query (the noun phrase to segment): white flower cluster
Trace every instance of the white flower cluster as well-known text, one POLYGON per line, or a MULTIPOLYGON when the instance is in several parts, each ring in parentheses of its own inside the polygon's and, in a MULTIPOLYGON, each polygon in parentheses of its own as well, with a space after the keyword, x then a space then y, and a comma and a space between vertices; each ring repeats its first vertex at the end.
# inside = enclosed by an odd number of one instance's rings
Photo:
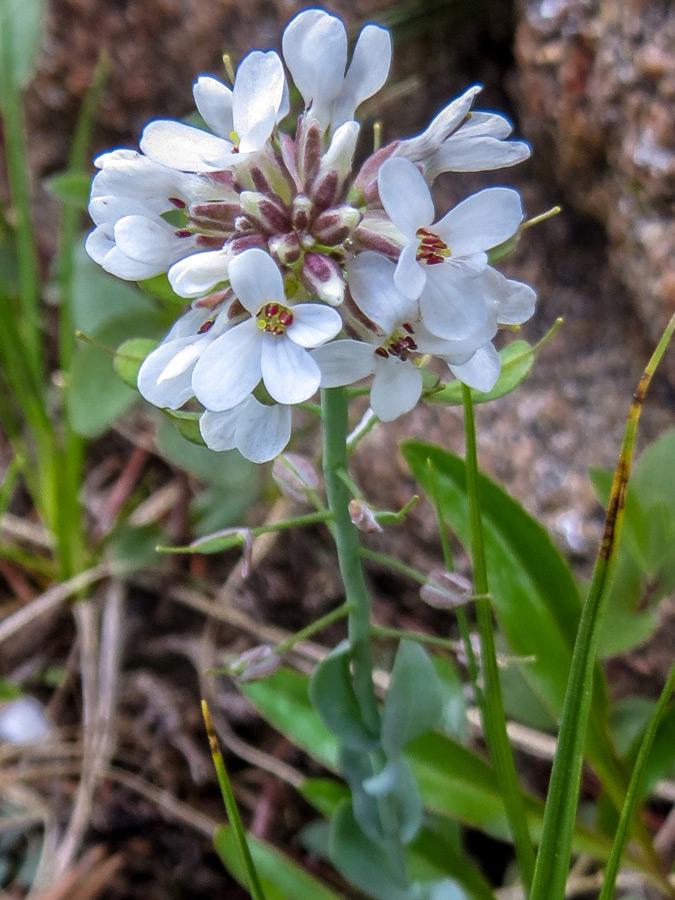
POLYGON ((159 407, 177 409, 195 397, 206 409, 199 423, 206 445, 219 451, 236 447, 248 458, 259 463, 278 456, 290 439, 292 406, 309 400, 319 388, 347 385, 372 375, 371 408, 380 419, 390 421, 413 408, 423 393, 422 369, 431 355, 444 361, 458 379, 481 390, 490 390, 499 375, 500 359, 491 342, 500 324, 518 324, 532 316, 536 294, 529 286, 507 279, 488 264, 488 251, 515 236, 524 218, 519 194, 510 188, 490 188, 470 196, 436 222, 429 186, 439 173, 485 170, 509 166, 528 157, 529 145, 508 139, 512 127, 502 116, 470 109, 480 87, 472 87, 442 110, 421 135, 377 149, 354 175, 352 165, 360 127, 354 116, 359 105, 383 86, 391 63, 389 31, 373 24, 363 28, 348 66, 347 34, 341 21, 321 9, 307 9, 292 19, 283 36, 283 60, 306 104, 293 135, 279 129, 290 110, 284 63, 276 52, 253 51, 241 62, 232 89, 213 77, 201 76, 193 87, 196 106, 210 132, 174 121, 153 121, 145 128, 138 152, 121 148, 97 158, 89 211, 96 226, 87 238, 87 252, 106 270, 124 279, 143 280, 166 272, 174 291, 192 305, 142 365, 137 379, 141 395, 159 407))

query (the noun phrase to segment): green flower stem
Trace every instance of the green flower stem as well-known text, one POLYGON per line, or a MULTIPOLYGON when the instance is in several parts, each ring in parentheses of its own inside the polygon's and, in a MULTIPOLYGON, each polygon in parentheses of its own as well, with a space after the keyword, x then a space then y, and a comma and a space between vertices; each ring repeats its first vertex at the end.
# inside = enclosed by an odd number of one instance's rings
POLYGON ((348 505, 351 498, 350 492, 339 473, 347 471, 347 457, 346 448, 348 403, 343 387, 322 390, 324 445, 323 467, 328 504, 334 518, 335 536, 339 565, 347 600, 353 607, 349 615, 349 637, 353 666, 355 691, 366 726, 374 734, 379 734, 380 720, 372 677, 372 660, 370 644, 370 616, 371 604, 361 565, 358 532, 350 517, 348 505))
POLYGON ((428 584, 429 580, 425 574, 411 566, 401 562, 394 557, 374 551, 364 547, 360 547, 359 554, 362 558, 370 560, 408 577, 422 585, 428 584))
POLYGON ((390 638, 401 640, 410 640, 425 645, 434 646, 449 650, 455 653, 457 649, 457 643, 452 640, 405 629, 401 629, 383 626, 373 626, 370 631, 375 637, 390 638))
POLYGON ((281 655, 294 647, 298 644, 310 638, 330 625, 343 618, 351 612, 352 608, 350 602, 345 602, 333 610, 308 625, 304 628, 285 639, 273 648, 274 654, 281 655))
MULTIPOLYGON (((352 495, 341 474, 347 471, 348 401, 344 387, 321 390, 324 442, 323 469, 328 505, 333 515, 333 527, 339 565, 348 603, 351 607, 348 622, 348 631, 355 692, 365 726, 374 735, 380 735, 381 721, 374 688, 371 648, 371 605, 361 562, 358 531, 351 520, 348 507, 352 495)), ((404 850, 400 841, 396 810, 392 806, 390 798, 384 797, 379 804, 381 821, 386 838, 389 858, 401 881, 407 882, 404 850)), ((387 764, 382 751, 374 751, 370 756, 373 771, 376 775, 387 764)))
POLYGON ((228 818, 234 833, 248 882, 248 890, 253 900, 266 900, 250 851, 236 801, 222 755, 206 701, 202 699, 202 710, 213 760, 222 794, 228 818))
POLYGON ((592 694, 593 672, 602 619, 623 521, 626 488, 630 471, 641 410, 650 381, 675 330, 675 314, 671 319, 641 378, 632 402, 624 435, 607 511, 603 536, 587 597, 583 606, 574 649, 544 816, 542 835, 530 900, 562 900, 565 893, 582 769, 584 745, 592 694))
POLYGON ((630 827, 639 796, 645 767, 659 726, 664 715, 675 686, 675 665, 673 665, 643 737, 633 769, 628 789, 615 835, 610 857, 607 864, 603 886, 598 900, 612 900, 622 856, 629 834, 630 827))
POLYGON ((506 728, 506 723, 495 646, 484 543, 478 483, 477 443, 473 405, 470 388, 463 384, 463 395, 465 419, 467 492, 469 499, 476 616, 481 643, 482 672, 484 679, 483 727, 510 825, 522 880, 528 895, 532 882, 534 867, 534 850, 527 825, 525 808, 506 728))

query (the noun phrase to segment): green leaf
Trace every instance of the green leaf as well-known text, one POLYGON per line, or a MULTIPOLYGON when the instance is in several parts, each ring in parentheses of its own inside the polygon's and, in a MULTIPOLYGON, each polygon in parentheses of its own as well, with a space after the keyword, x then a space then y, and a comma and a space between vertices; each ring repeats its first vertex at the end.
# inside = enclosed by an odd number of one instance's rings
MULTIPOLYGON (((557 719, 561 716, 580 612, 580 598, 571 572, 545 530, 514 500, 493 481, 481 474, 479 480, 485 535, 485 548, 493 605, 501 630, 512 654, 526 659, 521 668, 524 678, 542 699, 549 712, 557 719)), ((432 478, 434 474, 442 513, 465 546, 470 544, 470 527, 464 461, 439 447, 417 442, 405 442, 401 449, 413 472, 429 496, 433 496, 432 478)), ((610 780, 617 794, 624 775, 617 767, 612 746, 606 732, 607 692, 604 677, 597 666, 595 679, 594 714, 589 724, 587 746, 589 758, 603 781, 610 780)))
POLYGON ((442 705, 441 717, 437 727, 450 737, 463 740, 466 735, 466 703, 462 681, 450 658, 434 655, 431 658, 440 686, 442 705))
MULTIPOLYGON (((404 753, 416 777, 425 806, 441 816, 458 820, 471 827, 480 829, 502 840, 508 840, 508 828, 503 804, 492 769, 485 760, 456 741, 436 733, 429 733, 413 741, 404 753)), ((338 743, 322 723, 310 702, 307 675, 282 667, 266 680, 240 685, 240 689, 251 701, 265 719, 295 744, 333 772, 338 770, 338 743)), ((600 859, 606 859, 610 851, 611 842, 580 826, 575 831, 575 848, 580 852, 588 853, 600 859)), ((527 809, 532 833, 537 838, 541 831, 543 803, 527 795, 527 809)))
POLYGON ((47 191, 63 203, 85 211, 88 207, 92 179, 90 174, 68 171, 56 174, 44 180, 44 185, 47 191))
MULTIPOLYGON (((267 900, 340 900, 339 896, 291 860, 267 843, 247 834, 247 840, 255 867, 267 900)), ((222 862, 240 884, 247 886, 246 876, 234 833, 229 826, 221 825, 214 831, 214 845, 222 862)))
POLYGON ((164 327, 163 317, 157 312, 152 310, 131 313, 127 310, 113 319, 109 319, 90 336, 100 346, 85 343, 77 348, 69 375, 67 395, 67 405, 70 424, 75 432, 86 437, 93 437, 100 434, 138 398, 138 393, 118 379, 113 367, 114 352, 106 352, 102 347, 117 348, 130 333, 156 339, 162 334, 164 327))
POLYGON ((118 348, 113 359, 113 367, 119 378, 127 385, 137 391, 137 378, 140 367, 146 356, 157 347, 157 341, 149 338, 132 338, 123 342, 118 348))
POLYGON ((409 892, 405 883, 394 867, 395 862, 390 855, 380 844, 367 838, 357 823, 351 803, 344 800, 338 808, 331 821, 330 840, 330 854, 332 862, 345 878, 356 887, 379 900, 409 900, 409 892))
POLYGON ((349 799, 349 789, 344 783, 330 778, 307 778, 301 785, 299 789, 300 794, 316 809, 323 815, 327 817, 331 817, 341 800, 349 799))
POLYGON ((173 290, 166 274, 162 273, 149 279, 138 282, 139 287, 146 293, 165 302, 175 303, 184 306, 189 302, 184 298, 176 294, 173 290))
MULTIPOLYGON (((3 0, 0 4, 0 74, 9 62, 8 75, 14 85, 24 87, 32 73, 37 52, 41 41, 45 7, 44 0, 3 0), (6 52, 10 55, 9 60, 2 59, 6 52)), ((6 91, 10 89, 4 77, 0 77, 0 103, 5 103, 6 91)))
POLYGON ((391 675, 390 685, 386 695, 382 716, 382 746, 388 756, 393 756, 402 750, 408 742, 436 726, 443 711, 441 688, 434 666, 422 646, 414 641, 402 640, 399 645, 391 675))
POLYGON ((309 689, 309 696, 323 723, 338 739, 347 748, 363 751, 370 751, 378 746, 379 741, 377 736, 370 733, 363 719, 351 676, 349 643, 342 641, 317 666, 310 680, 309 689))
MULTIPOLYGON (((483 403, 503 396, 514 390, 525 380, 532 370, 535 359, 534 349, 525 340, 516 340, 505 346, 500 352, 502 363, 501 373, 495 386, 488 392, 483 392, 472 389, 471 394, 474 403, 483 403)), ((462 383, 458 380, 454 380, 441 390, 426 398, 428 402, 449 405, 462 405, 462 383)))
POLYGON ((192 444, 203 447, 206 446, 199 427, 199 422, 203 413, 187 411, 163 409, 162 412, 173 424, 181 435, 184 438, 192 444))

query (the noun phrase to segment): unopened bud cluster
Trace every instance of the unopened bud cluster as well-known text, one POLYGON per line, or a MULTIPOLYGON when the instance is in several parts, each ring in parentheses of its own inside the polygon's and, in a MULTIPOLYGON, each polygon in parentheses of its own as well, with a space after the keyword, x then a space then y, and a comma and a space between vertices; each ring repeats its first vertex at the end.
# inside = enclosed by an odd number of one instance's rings
POLYGON ((96 226, 87 239, 87 252, 107 270, 125 279, 141 281, 167 272, 172 289, 191 306, 139 369, 138 388, 154 405, 175 410, 196 399, 204 409, 199 426, 207 446, 220 450, 235 448, 257 463, 276 458, 290 440, 292 406, 308 401, 320 387, 336 387, 372 377, 370 405, 380 420, 391 420, 413 408, 424 392, 421 368, 431 355, 442 360, 453 375, 479 390, 490 390, 500 373, 500 360, 492 341, 500 325, 518 325, 533 313, 535 294, 529 286, 506 278, 489 264, 489 251, 516 236, 524 217, 518 192, 501 186, 474 193, 436 222, 430 186, 438 174, 507 167, 528 157, 528 145, 508 139, 512 127, 501 115, 471 109, 479 88, 474 86, 443 109, 422 134, 377 148, 355 173, 352 164, 361 134, 355 110, 383 86, 390 68, 391 42, 388 30, 371 24, 362 30, 348 66, 347 35, 341 20, 320 9, 308 9, 296 16, 284 30, 283 59, 274 51, 254 51, 242 60, 232 88, 211 76, 201 76, 194 86, 195 103, 209 131, 172 121, 153 121, 144 129, 139 152, 119 148, 98 158, 89 211, 96 226), (287 69, 306 105, 290 134, 279 127, 289 114, 287 69))

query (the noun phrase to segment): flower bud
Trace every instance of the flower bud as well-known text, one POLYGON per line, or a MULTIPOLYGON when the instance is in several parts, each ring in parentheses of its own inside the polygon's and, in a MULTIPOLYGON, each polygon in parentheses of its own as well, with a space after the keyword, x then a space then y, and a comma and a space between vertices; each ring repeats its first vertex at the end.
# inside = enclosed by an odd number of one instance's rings
POLYGON ((287 233, 290 229, 290 221, 286 205, 275 195, 249 191, 243 191, 240 196, 242 209, 251 219, 257 222, 262 230, 270 234, 287 233))
POLYGON ((272 468, 272 477, 283 493, 297 500, 303 501, 307 499, 309 493, 316 490, 319 486, 319 476, 307 457, 294 453, 287 453, 277 457, 272 468))
POLYGON ((293 227, 299 231, 306 231, 310 226, 314 212, 314 207, 312 202, 305 194, 298 194, 293 200, 292 206, 291 219, 293 227))
POLYGON ((373 183, 375 194, 377 191, 377 180, 380 167, 387 159, 391 157, 399 145, 400 141, 395 141, 381 148, 371 155, 363 164, 354 182, 354 188, 365 196, 373 194, 373 183))
POLYGON ((352 206, 346 204, 328 209, 318 216, 312 228, 312 235, 321 243, 328 246, 337 246, 345 242, 361 219, 361 213, 352 206))
POLYGON ((240 682, 247 682, 264 679, 272 675, 281 665, 281 659, 270 646, 262 645, 245 652, 230 664, 230 673, 240 682))
POLYGON ((207 231, 216 231, 228 233, 233 230, 236 217, 241 214, 241 206, 239 202, 217 201, 219 202, 196 203, 189 206, 189 216, 193 225, 198 228, 202 228, 207 231))
POLYGON ((383 210, 370 210, 363 218, 352 234, 352 238, 357 250, 374 250, 396 261, 400 255, 402 243, 406 242, 402 234, 388 218, 383 210))
POLYGON ((322 254, 312 253, 307 253, 304 259, 301 274, 302 281, 306 288, 324 302, 337 307, 344 301, 345 279, 339 265, 332 259, 322 254))
POLYGON ((352 523, 361 531, 365 533, 381 533, 383 530, 375 518, 372 509, 362 501, 357 499, 352 499, 349 503, 349 512, 352 523))
POLYGON ((433 569, 428 576, 428 582, 420 589, 420 596, 423 601, 434 608, 447 609, 452 609, 465 604, 472 592, 473 586, 469 580, 456 573, 438 569, 433 569))
POLYGON ((287 266, 297 262, 301 255, 302 249, 300 240, 298 236, 295 232, 285 234, 271 235, 268 241, 268 246, 270 254, 280 266, 287 266))
POLYGON ((321 132, 315 123, 311 123, 307 128, 303 130, 298 148, 298 169, 301 177, 304 183, 308 184, 314 180, 319 170, 321 163, 322 141, 321 132))

